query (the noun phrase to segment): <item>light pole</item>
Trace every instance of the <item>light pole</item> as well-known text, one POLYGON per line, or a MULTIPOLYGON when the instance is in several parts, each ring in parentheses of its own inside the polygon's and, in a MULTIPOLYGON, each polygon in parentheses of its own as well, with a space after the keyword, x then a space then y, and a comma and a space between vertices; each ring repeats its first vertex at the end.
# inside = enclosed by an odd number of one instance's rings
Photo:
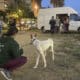
POLYGON ((37 4, 35 4, 34 9, 35 12, 34 13, 37 18, 38 12, 38 8, 39 8, 37 4))
POLYGON ((34 12, 36 19, 36 28, 37 26, 37 22, 38 10, 39 8, 37 4, 36 3, 34 9, 35 7, 34 11, 36 12, 34 12))

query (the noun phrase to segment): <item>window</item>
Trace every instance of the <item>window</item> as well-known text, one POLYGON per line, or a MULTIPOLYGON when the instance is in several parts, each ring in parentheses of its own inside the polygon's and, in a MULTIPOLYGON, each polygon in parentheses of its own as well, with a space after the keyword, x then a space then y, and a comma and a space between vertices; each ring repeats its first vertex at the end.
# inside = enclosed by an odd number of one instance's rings
POLYGON ((70 16, 70 20, 76 21, 80 21, 80 16, 79 16, 76 14, 71 14, 70 16))

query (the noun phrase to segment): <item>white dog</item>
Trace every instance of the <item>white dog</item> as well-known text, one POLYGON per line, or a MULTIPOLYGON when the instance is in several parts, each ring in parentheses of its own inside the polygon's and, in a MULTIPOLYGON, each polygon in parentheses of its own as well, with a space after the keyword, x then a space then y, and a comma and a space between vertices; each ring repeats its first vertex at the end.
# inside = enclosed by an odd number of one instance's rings
POLYGON ((46 53, 48 49, 52 52, 52 58, 54 62, 54 52, 53 48, 54 44, 53 46, 53 40, 51 39, 46 40, 42 41, 41 41, 36 38, 36 33, 35 35, 31 35, 31 42, 36 48, 38 52, 37 55, 36 63, 34 67, 35 68, 39 67, 38 66, 40 55, 42 58, 44 63, 44 67, 45 69, 47 65, 46 61, 46 57, 45 59, 46 56, 46 53))

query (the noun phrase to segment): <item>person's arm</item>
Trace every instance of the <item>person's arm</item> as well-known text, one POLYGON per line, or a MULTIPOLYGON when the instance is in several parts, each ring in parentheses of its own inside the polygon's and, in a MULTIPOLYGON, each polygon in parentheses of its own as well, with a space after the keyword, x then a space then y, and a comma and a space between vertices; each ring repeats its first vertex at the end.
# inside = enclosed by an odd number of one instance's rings
POLYGON ((13 42, 11 46, 11 51, 10 52, 12 53, 10 53, 13 58, 15 58, 20 57, 23 53, 23 49, 18 46, 20 45, 16 42, 13 42))
POLYGON ((49 22, 50 26, 51 24, 51 19, 49 22))

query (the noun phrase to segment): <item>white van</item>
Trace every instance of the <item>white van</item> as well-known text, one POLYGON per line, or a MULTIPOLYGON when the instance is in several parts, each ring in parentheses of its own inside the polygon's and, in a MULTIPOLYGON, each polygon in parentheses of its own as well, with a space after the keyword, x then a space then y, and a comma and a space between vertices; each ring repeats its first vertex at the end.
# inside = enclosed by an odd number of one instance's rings
POLYGON ((44 26, 45 31, 46 30, 50 30, 49 20, 50 20, 53 15, 54 17, 55 20, 57 15, 58 16, 61 17, 59 18, 66 16, 66 15, 69 16, 69 30, 76 31, 80 31, 80 16, 79 16, 77 11, 76 11, 70 7, 59 7, 57 8, 50 8, 40 9, 38 14, 37 21, 38 29, 40 29, 44 26))

